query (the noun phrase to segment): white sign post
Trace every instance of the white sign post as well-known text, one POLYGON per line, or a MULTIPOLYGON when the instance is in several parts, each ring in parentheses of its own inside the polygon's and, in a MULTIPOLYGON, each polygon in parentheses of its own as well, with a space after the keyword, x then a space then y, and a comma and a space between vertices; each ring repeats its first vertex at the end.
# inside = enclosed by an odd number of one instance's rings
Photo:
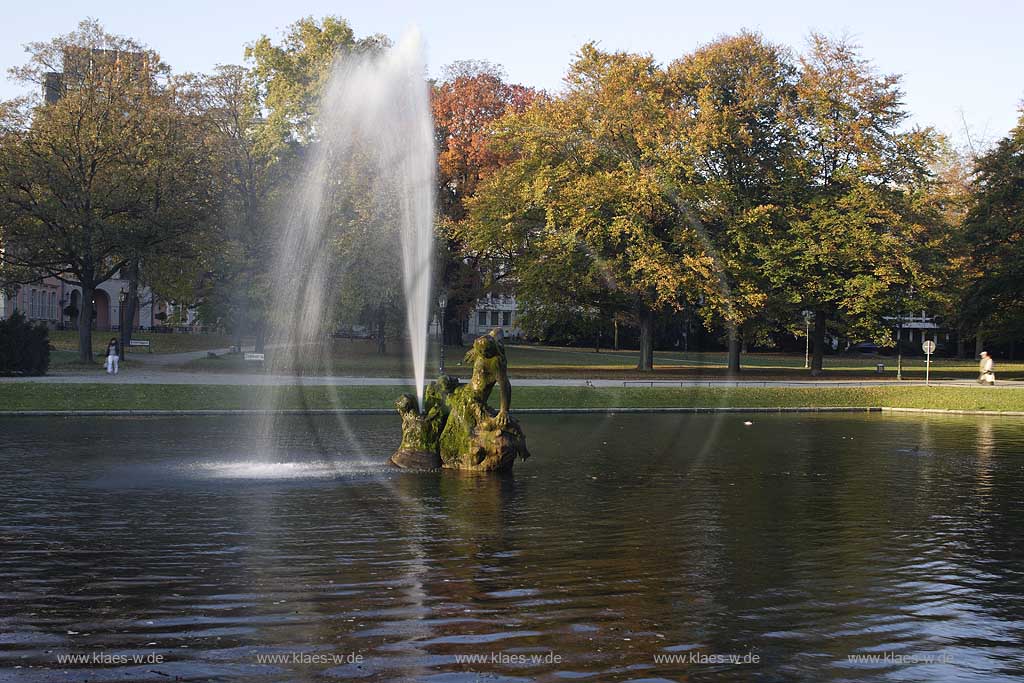
POLYGON ((922 348, 926 355, 926 385, 929 385, 930 381, 930 365, 931 361, 930 356, 934 352, 936 347, 935 342, 931 340, 923 341, 922 348))

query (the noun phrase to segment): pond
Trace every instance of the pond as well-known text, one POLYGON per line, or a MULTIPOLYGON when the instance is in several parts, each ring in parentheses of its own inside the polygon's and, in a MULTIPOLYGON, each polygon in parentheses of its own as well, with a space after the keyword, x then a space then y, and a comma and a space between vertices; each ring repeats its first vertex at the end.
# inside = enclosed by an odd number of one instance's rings
POLYGON ((865 415, 621 415, 523 416, 533 457, 508 476, 402 472, 381 465, 398 442, 398 421, 392 416, 288 418, 278 452, 268 455, 263 432, 242 418, 7 418, 0 429, 0 680, 262 681, 352 679, 370 681, 830 681, 993 681, 1024 676, 1024 420, 865 415))

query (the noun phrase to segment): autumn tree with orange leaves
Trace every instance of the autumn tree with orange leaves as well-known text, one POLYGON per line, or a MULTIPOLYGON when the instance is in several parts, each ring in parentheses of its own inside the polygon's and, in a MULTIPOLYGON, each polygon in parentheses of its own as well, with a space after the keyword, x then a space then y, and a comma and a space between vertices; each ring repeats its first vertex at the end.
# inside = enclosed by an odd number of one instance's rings
POLYGON ((470 249, 464 237, 466 212, 464 201, 473 195, 481 181, 509 160, 509 155, 501 153, 491 142, 495 127, 506 114, 523 112, 539 95, 538 91, 525 86, 507 83, 500 67, 485 61, 461 61, 446 67, 442 81, 435 84, 432 100, 438 155, 438 205, 440 217, 439 238, 441 271, 439 284, 448 291, 449 307, 445 330, 446 343, 459 343, 461 336, 461 321, 470 314, 475 301, 490 287, 496 287, 501 273, 508 270, 501 267, 502 253, 470 249))

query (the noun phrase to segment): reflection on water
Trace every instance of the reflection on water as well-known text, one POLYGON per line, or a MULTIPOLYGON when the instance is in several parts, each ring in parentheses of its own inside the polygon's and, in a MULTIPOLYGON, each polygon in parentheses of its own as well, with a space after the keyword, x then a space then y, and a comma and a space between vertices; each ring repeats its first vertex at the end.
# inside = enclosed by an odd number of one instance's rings
POLYGON ((367 681, 690 680, 780 681, 1005 680, 1024 675, 1024 561, 1020 531, 1024 522, 1024 421, 865 415, 753 416, 718 416, 527 416, 533 458, 508 476, 399 472, 379 464, 397 444, 398 426, 388 417, 294 420, 284 443, 267 462, 252 454, 266 451, 237 418, 3 420, 0 492, 0 680, 289 680, 354 678, 367 681))

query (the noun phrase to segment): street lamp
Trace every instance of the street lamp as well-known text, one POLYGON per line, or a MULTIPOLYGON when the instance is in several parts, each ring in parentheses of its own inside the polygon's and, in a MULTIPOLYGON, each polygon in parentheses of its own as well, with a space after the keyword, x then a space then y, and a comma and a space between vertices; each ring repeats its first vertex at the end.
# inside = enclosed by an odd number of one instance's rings
MULTIPOLYGON (((120 344, 122 347, 126 346, 125 331, 125 304, 127 300, 127 293, 123 290, 121 290, 118 297, 119 303, 119 336, 121 340, 120 344)), ((123 347, 120 351, 122 357, 126 356, 126 352, 123 347)))
POLYGON ((902 380, 902 346, 903 314, 906 303, 906 299, 908 295, 912 298, 914 294, 914 288, 911 286, 908 293, 905 293, 901 290, 899 294, 897 316, 897 338, 896 342, 897 348, 897 380, 902 380))
POLYGON ((439 371, 442 376, 445 372, 445 341, 444 337, 445 323, 445 313, 448 301, 446 291, 442 288, 439 292, 437 301, 440 310, 439 325, 439 371))
POLYGON ((903 328, 902 301, 901 302, 900 310, 897 313, 897 333, 896 337, 897 355, 897 380, 902 380, 902 332, 903 328))

